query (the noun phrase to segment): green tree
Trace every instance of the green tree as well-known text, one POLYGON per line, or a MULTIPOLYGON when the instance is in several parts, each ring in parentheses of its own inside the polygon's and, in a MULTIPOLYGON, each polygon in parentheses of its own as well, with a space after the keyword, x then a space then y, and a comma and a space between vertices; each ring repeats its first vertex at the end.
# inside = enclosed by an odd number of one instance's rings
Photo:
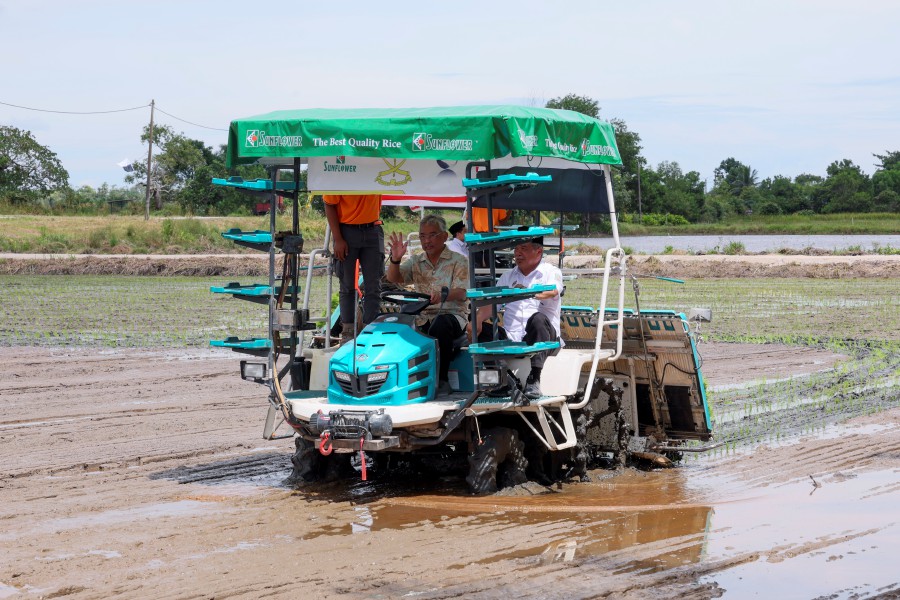
MULTIPOLYGON (((202 141, 190 139, 182 134, 177 134, 168 126, 163 125, 154 127, 153 142, 156 149, 152 164, 151 183, 151 193, 155 200, 156 208, 161 209, 163 202, 173 202, 178 200, 178 194, 193 177, 197 170, 214 162, 215 156, 213 149, 205 146, 202 141)), ((133 166, 135 170, 125 177, 126 182, 140 184, 145 183, 147 178, 146 164, 137 161, 133 166)), ((149 139, 149 126, 145 126, 141 139, 145 144, 149 139)))
POLYGON ((872 154, 882 162, 876 166, 882 170, 900 170, 900 151, 890 151, 885 154, 886 155, 872 154))
POLYGON ((881 162, 872 177, 872 184, 874 197, 873 202, 873 211, 897 212, 897 203, 896 199, 900 194, 900 152, 895 151, 882 155, 874 154, 881 162))
POLYGON ((870 212, 873 207, 873 201, 869 177, 856 165, 849 158, 831 163, 826 170, 828 177, 816 190, 814 194, 814 202, 817 206, 821 206, 821 212, 828 213, 855 212, 870 212))
POLYGON ((875 172, 872 177, 873 188, 876 195, 884 191, 892 191, 896 193, 900 193, 900 165, 897 169, 881 170, 875 172))
POLYGON ((791 214, 810 207, 806 204, 802 189, 790 177, 779 175, 772 178, 767 178, 760 183, 759 188, 764 203, 773 205, 779 210, 775 211, 770 207, 765 210, 758 210, 763 214, 791 214))
MULTIPOLYGON (((183 210, 196 215, 209 215, 248 214, 256 200, 234 189, 212 184, 212 178, 227 178, 229 173, 225 166, 225 154, 226 146, 222 145, 217 151, 204 152, 204 159, 209 162, 193 168, 175 197, 183 210)), ((257 165, 247 165, 236 168, 233 173, 248 180, 268 177, 264 167, 257 165)), ((301 179, 305 181, 306 172, 301 172, 301 179)))
POLYGON ((828 175, 822 183, 816 187, 813 193, 813 207, 817 212, 830 213, 853 212, 868 212, 872 210, 872 202, 871 185, 868 176, 851 160, 845 159, 831 163, 826 170, 828 175))
POLYGON ((884 190, 877 195, 873 200, 873 210, 877 212, 900 212, 900 194, 892 190, 884 190))
POLYGON ((13 203, 29 203, 54 191, 68 189, 68 174, 53 151, 37 142, 30 132, 9 126, 0 126, 0 195, 7 197, 13 203))
POLYGON ((696 221, 701 219, 716 220, 722 216, 716 211, 713 219, 713 213, 703 213, 706 206, 705 183, 701 180, 699 172, 693 171, 684 173, 678 163, 673 161, 663 161, 654 169, 649 167, 642 169, 642 197, 644 214, 652 213, 680 215, 690 221, 696 221))
POLYGON ((609 120, 614 128, 616 136, 616 142, 622 161, 622 167, 618 170, 623 186, 628 194, 616 193, 616 201, 618 209, 623 212, 638 212, 637 204, 639 171, 645 167, 647 161, 640 153, 642 149, 640 135, 636 132, 630 130, 624 120, 616 118, 609 120))
POLYGON ((597 101, 587 96, 582 96, 571 93, 558 98, 553 98, 546 103, 546 108, 569 110, 581 113, 594 118, 598 118, 600 108, 597 101))
POLYGON ((705 184, 700 178, 700 174, 695 171, 684 173, 677 162, 664 161, 657 166, 657 171, 664 190, 661 209, 656 211, 681 215, 691 221, 699 220, 704 203, 705 184))
POLYGON ((797 212, 804 210, 810 210, 817 212, 821 212, 821 206, 817 206, 815 199, 816 190, 826 180, 822 177, 817 175, 803 173, 794 178, 794 185, 799 197, 799 201, 802 207, 797 212))
POLYGON ((735 197, 739 197, 744 189, 750 187, 756 187, 758 176, 757 171, 735 159, 730 157, 721 162, 719 167, 714 172, 715 181, 714 185, 722 191, 735 197))

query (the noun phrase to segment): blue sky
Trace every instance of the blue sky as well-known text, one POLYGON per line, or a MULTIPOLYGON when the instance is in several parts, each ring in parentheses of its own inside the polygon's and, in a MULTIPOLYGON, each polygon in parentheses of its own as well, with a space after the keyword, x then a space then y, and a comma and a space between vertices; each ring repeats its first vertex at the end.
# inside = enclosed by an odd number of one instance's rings
MULTIPOLYGON (((543 105, 548 99, 575 92, 598 100, 603 118, 621 118, 642 137, 643 154, 652 165, 671 160, 709 180, 721 160, 732 156, 756 169, 760 176, 822 174, 832 161, 849 158, 871 174, 877 161, 871 154, 900 149, 900 1, 762 0, 741 3, 716 1, 542 2, 527 0, 485 2, 373 1, 91 0, 0 0, 0 102, 57 111, 103 111, 148 105, 152 98, 164 112, 200 125, 226 130, 231 119, 282 109, 324 107, 388 107, 510 103, 543 105)), ((123 184, 120 160, 147 158, 139 139, 150 109, 102 115, 67 115, 32 111, 0 105, 0 124, 26 129, 60 156, 73 185, 123 184)), ((157 112, 156 120, 210 145, 224 144, 226 132, 196 127, 157 112)))

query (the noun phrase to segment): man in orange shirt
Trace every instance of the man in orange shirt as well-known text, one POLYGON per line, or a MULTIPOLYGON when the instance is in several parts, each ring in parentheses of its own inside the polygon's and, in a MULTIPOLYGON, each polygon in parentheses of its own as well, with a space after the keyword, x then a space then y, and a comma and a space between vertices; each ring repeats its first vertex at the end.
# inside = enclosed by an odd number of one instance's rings
POLYGON ((352 340, 354 319, 356 312, 356 264, 358 260, 363 278, 363 304, 361 328, 374 320, 379 311, 381 287, 381 280, 384 274, 384 236, 380 217, 381 195, 324 195, 325 212, 333 237, 333 253, 337 275, 340 281, 339 302, 343 341, 352 340))
MULTIPOLYGON (((486 208, 472 207, 472 219, 474 232, 479 233, 484 233, 489 231, 488 220, 488 212, 486 208)), ((492 217, 494 228, 496 232, 496 226, 506 219, 509 213, 504 209, 492 209, 492 217)), ((472 256, 476 267, 485 268, 489 266, 487 263, 487 251, 474 252, 472 256)))
MULTIPOLYGON (((481 233, 488 232, 488 213, 486 208, 473 207, 472 217, 474 229, 475 232, 481 233)), ((508 217, 508 211, 504 209, 492 209, 493 224, 495 227, 500 224, 508 217)))

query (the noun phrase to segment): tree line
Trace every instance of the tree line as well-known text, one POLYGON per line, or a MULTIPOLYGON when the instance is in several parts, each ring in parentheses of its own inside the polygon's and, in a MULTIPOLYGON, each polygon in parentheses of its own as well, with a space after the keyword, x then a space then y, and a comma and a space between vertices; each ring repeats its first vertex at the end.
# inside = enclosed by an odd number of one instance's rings
MULTIPOLYGON (((724 158, 715 170, 711 189, 697 171, 684 172, 676 161, 664 161, 653 167, 642 155, 641 137, 621 119, 611 118, 623 164, 614 170, 613 185, 618 209, 626 221, 655 225, 663 214, 667 223, 711 223, 737 216, 757 214, 770 215, 884 212, 900 212, 900 150, 873 155, 880 161, 871 177, 849 159, 837 160, 828 165, 825 177, 805 173, 793 177, 780 175, 760 180, 756 170, 733 157, 724 158)), ((122 209, 137 212, 143 210, 147 164, 135 161, 125 179, 127 187, 110 186, 69 188, 68 174, 54 152, 37 141, 30 132, 0 125, 0 204, 25 210, 45 208, 75 212, 122 209)), ((238 175, 248 179, 267 177, 263 166, 242 166, 229 173, 225 166, 225 145, 216 149, 165 126, 154 127, 155 152, 150 175, 151 204, 158 210, 170 208, 186 214, 203 215, 249 214, 251 208, 244 194, 210 183, 212 178, 238 175)), ((596 100, 573 93, 547 101, 546 107, 573 110, 597 118, 601 110, 596 100)), ((591 227, 592 218, 586 215, 579 217, 586 231, 591 227)), ((145 144, 149 141, 149 127, 145 127, 141 138, 145 144)), ((310 199, 314 208, 320 203, 310 199)))

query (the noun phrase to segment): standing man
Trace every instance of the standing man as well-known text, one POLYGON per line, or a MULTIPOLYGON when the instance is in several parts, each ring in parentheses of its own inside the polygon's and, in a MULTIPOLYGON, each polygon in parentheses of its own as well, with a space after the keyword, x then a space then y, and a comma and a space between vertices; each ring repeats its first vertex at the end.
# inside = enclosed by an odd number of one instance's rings
MULTIPOLYGON (((472 207, 472 215, 473 229, 475 233, 485 233, 491 231, 497 231, 497 226, 506 220, 510 212, 503 209, 492 209, 491 214, 494 227, 492 230, 489 226, 488 210, 486 208, 472 207)), ((488 268, 488 251, 481 251, 473 254, 475 266, 481 268, 488 268)))
MULTIPOLYGON (((542 262, 543 254, 543 238, 535 238, 530 241, 517 245, 514 250, 515 267, 501 276, 498 281, 498 286, 505 287, 527 288, 542 284, 553 284, 557 289, 539 293, 534 297, 505 304, 503 319, 505 334, 511 341, 523 341, 529 344, 547 341, 560 341, 561 295, 563 287, 561 270, 551 264, 542 262)), ((536 399, 542 396, 540 388, 540 378, 546 357, 557 352, 544 351, 531 356, 531 368, 523 392, 528 399, 536 399)), ((477 318, 479 341, 487 341, 489 330, 483 326, 484 320, 490 317, 492 312, 490 306, 479 307, 477 318)))
MULTIPOLYGON (((488 232, 490 230, 488 222, 488 210, 485 208, 473 207, 472 212, 472 216, 474 231, 478 233, 488 232)), ((497 226, 503 223, 508 217, 509 211, 505 209, 493 209, 491 214, 495 232, 497 226)))
POLYGON ((448 374, 453 350, 453 342, 462 335, 467 321, 466 294, 465 286, 468 281, 468 263, 462 256, 449 250, 446 245, 448 234, 444 218, 434 215, 428 215, 422 219, 419 229, 420 240, 423 252, 402 261, 407 246, 401 233, 393 233, 390 238, 390 258, 387 274, 388 281, 400 285, 412 284, 417 292, 431 295, 431 305, 418 315, 416 323, 420 330, 438 341, 439 355, 438 394, 448 394, 451 390, 448 374), (442 298, 443 287, 447 289, 446 297, 442 298))
POLYGON ((450 226, 449 230, 450 238, 446 245, 450 250, 459 254, 466 258, 469 256, 467 245, 464 240, 464 238, 466 231, 466 227, 463 221, 459 221, 450 226))
POLYGON ((340 318, 342 325, 342 343, 353 339, 354 319, 357 309, 356 295, 357 279, 356 263, 359 262, 364 288, 361 328, 375 319, 379 311, 381 286, 381 279, 384 273, 384 236, 380 217, 381 195, 324 195, 325 212, 333 237, 333 253, 335 260, 335 270, 340 282, 339 295, 340 318))

